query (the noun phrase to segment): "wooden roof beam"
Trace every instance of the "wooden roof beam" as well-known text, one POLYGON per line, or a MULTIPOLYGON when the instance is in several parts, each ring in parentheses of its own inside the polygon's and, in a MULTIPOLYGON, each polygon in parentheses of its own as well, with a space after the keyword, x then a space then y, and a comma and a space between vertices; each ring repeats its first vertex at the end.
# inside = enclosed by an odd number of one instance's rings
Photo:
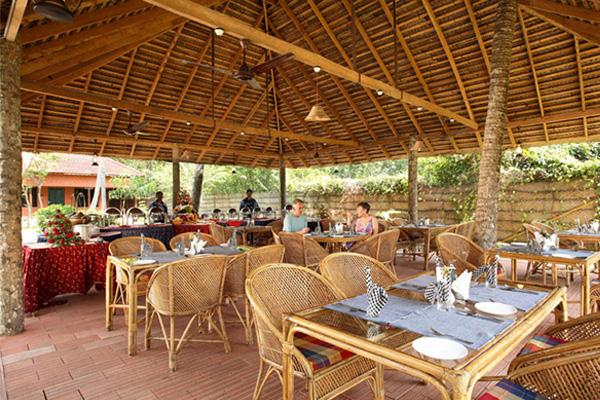
POLYGON ((10 8, 5 27, 4 32, 4 36, 5 40, 12 42, 16 39, 19 30, 25 11, 27 4, 27 0, 13 0, 10 8))
POLYGON ((83 13, 79 15, 71 22, 66 23, 60 22, 52 22, 36 26, 22 31, 21 36, 22 43, 26 44, 79 29, 86 26, 95 24, 130 13, 131 13, 150 6, 142 0, 130 0, 111 6, 106 7, 93 11, 83 13))
MULTIPOLYGON (((56 128, 39 128, 24 126, 20 129, 23 133, 45 135, 69 140, 74 137, 80 140, 87 140, 99 143, 109 142, 107 144, 115 144, 129 146, 133 145, 149 147, 154 147, 159 146, 166 149, 172 149, 176 146, 181 146, 181 144, 172 142, 167 142, 159 143, 158 141, 150 139, 143 139, 125 136, 114 136, 108 137, 103 134, 95 132, 87 132, 83 131, 73 132, 71 130, 56 128)), ((279 154, 272 152, 263 152, 248 150, 241 150, 237 149, 233 150, 220 147, 194 144, 186 144, 183 150, 196 151, 205 151, 220 154, 224 152, 228 154, 237 154, 254 157, 271 158, 279 159, 279 154)))
MULTIPOLYGON (((576 56, 576 61, 578 73, 578 79, 580 92, 580 96, 582 111, 586 111, 585 87, 584 80, 583 71, 581 63, 581 58, 579 40, 575 35, 574 37, 574 41, 576 56)), ((583 117, 584 136, 586 137, 588 136, 588 132, 587 117, 583 117)))
POLYGON ((382 89, 388 96, 415 106, 420 106, 432 112, 454 119, 458 122, 472 129, 478 129, 477 123, 452 111, 434 104, 419 97, 395 88, 390 85, 342 66, 316 53, 280 39, 265 33, 231 16, 218 12, 206 7, 200 6, 191 0, 145 0, 151 4, 161 7, 171 12, 213 28, 222 27, 229 34, 239 38, 245 38, 256 44, 281 54, 291 52, 296 60, 311 66, 319 65, 323 71, 343 79, 356 83, 373 90, 382 89))
POLYGON ((547 0, 519 0, 519 4, 523 6, 541 11, 544 11, 566 17, 572 17, 593 22, 600 22, 600 11, 588 8, 578 7, 547 0))
MULTIPOLYGON (((77 132, 80 124, 83 111, 85 104, 82 100, 79 105, 73 128, 73 132, 77 132)), ((90 82, 91 82, 93 73, 91 71, 87 76, 85 81, 84 88, 84 92, 87 93, 89 88, 90 82)), ((68 151, 70 153, 72 153, 75 141, 75 136, 71 140, 68 151)))
POLYGON ((597 45, 600 45, 600 33, 598 33, 598 27, 590 23, 582 22, 547 12, 538 10, 521 4, 520 8, 537 17, 555 26, 581 38, 597 45))
MULTIPOLYGON (((521 9, 517 9, 518 13, 519 23, 522 31, 529 62, 531 69, 533 80, 541 116, 544 117, 544 110, 540 88, 533 57, 527 31, 521 9)), ((549 136, 547 126, 544 122, 543 127, 546 142, 549 142, 549 136)))
POLYGON ((183 122, 189 121, 198 125, 212 127, 215 125, 222 128, 239 132, 243 130, 246 134, 255 135, 270 135, 301 141, 334 144, 353 147, 359 145, 356 141, 344 140, 300 134, 284 131, 268 130, 228 121, 215 121, 192 114, 167 110, 152 106, 120 100, 115 98, 86 93, 76 90, 69 89, 26 80, 21 80, 21 86, 22 90, 64 98, 79 101, 83 101, 98 105, 109 107, 117 107, 121 109, 128 110, 138 113, 150 114, 165 119, 172 119, 183 122))

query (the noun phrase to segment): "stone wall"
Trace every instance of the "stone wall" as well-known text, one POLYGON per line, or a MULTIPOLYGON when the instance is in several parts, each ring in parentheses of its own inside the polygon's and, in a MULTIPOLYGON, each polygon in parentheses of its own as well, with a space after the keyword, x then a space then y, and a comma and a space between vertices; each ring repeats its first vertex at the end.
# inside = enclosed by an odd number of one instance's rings
MULTIPOLYGON (((597 195, 593 188, 586 187, 585 183, 580 181, 570 182, 541 182, 511 186, 502 190, 499 206, 499 228, 498 237, 503 238, 521 230, 521 223, 534 220, 545 220, 563 213, 587 201, 597 199, 597 195)), ((474 200, 474 189, 467 187, 446 187, 442 188, 421 188, 419 192, 419 216, 450 223, 459 222, 471 211, 474 200)), ((392 209, 400 211, 407 211, 407 199, 405 195, 382 195, 368 196, 360 194, 347 194, 339 196, 309 195, 302 193, 288 193, 289 202, 296 197, 305 199, 308 215, 317 215, 318 209, 324 208, 330 210, 335 218, 344 218, 346 210, 352 210, 359 201, 368 201, 372 207, 372 212, 376 213, 392 209)), ((224 209, 238 208, 243 195, 210 195, 201 197, 201 212, 209 212, 216 208, 224 209)), ((255 197, 263 209, 269 206, 279 209, 279 193, 255 193, 255 197)), ((576 218, 585 219, 593 218, 595 206, 591 205, 561 220, 565 222, 573 222, 576 218)))

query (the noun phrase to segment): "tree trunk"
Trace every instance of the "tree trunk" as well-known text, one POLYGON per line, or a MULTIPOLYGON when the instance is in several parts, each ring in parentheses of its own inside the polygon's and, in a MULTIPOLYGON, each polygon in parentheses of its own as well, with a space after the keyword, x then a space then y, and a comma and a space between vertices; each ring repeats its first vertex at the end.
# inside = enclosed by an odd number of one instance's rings
POLYGON ((22 148, 20 131, 21 127, 20 102, 21 96, 20 85, 21 45, 18 36, 15 42, 9 42, 4 39, 0 39, 0 218, 0 335, 14 335, 24 330, 24 312, 21 248, 22 244, 21 227, 22 160, 21 154, 22 148))
POLYGON ((44 207, 43 203, 42 194, 42 185, 38 185, 40 186, 37 186, 38 207, 38 209, 44 207))
POLYGON ((480 165, 476 208, 475 212, 476 230, 476 238, 480 245, 488 249, 495 245, 497 237, 497 217, 500 175, 500 165, 502 153, 502 144, 506 129, 506 119, 509 85, 509 74, 511 58, 512 42, 517 12, 517 0, 498 0, 495 32, 492 45, 491 58, 491 72, 487 111, 480 165))
POLYGON ((409 141, 408 166, 408 203, 409 223, 418 224, 418 171, 417 173, 418 164, 417 155, 418 151, 415 145, 416 143, 416 138, 411 135, 409 141))
POLYGON ((31 228, 32 213, 32 198, 31 187, 24 187, 23 190, 23 195, 25 199, 28 217, 27 222, 27 228, 31 228))
POLYGON ((280 188, 280 208, 281 210, 285 209, 287 201, 286 190, 286 170, 285 163, 284 159, 280 156, 279 180, 280 188))
POLYGON ((180 154, 179 147, 175 146, 172 152, 172 199, 173 213, 177 204, 176 201, 178 195, 180 191, 180 171, 179 160, 180 154))
POLYGON ((200 211, 200 204, 204 174, 204 164, 197 164, 194 173, 193 181, 192 200, 193 206, 195 210, 200 211))

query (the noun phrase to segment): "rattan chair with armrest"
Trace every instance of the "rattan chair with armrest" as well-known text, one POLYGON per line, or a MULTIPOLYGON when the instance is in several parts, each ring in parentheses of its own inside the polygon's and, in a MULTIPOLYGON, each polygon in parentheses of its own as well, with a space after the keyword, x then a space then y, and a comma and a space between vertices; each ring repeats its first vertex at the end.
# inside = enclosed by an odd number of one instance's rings
POLYGON ((393 229, 380 233, 379 233, 362 242, 359 242, 350 248, 350 252, 366 255, 380 261, 392 270, 394 269, 395 261, 397 254, 397 249, 400 233, 397 229, 393 229))
POLYGON ((365 255, 354 253, 336 253, 328 256, 320 262, 320 273, 335 287, 347 297, 354 297, 366 292, 364 267, 370 267, 373 281, 383 287, 388 287, 395 283, 398 279, 384 264, 371 257, 365 255))
POLYGON ((185 232, 175 236, 169 241, 169 245, 172 250, 177 250, 177 246, 182 240, 186 248, 189 248, 194 237, 198 237, 198 239, 206 241, 206 246, 217 246, 218 244, 216 240, 212 235, 204 233, 192 232, 185 232))
MULTIPOLYGON (((106 273, 111 280, 114 272, 115 282, 114 293, 110 302, 106 296, 105 307, 111 311, 106 313, 106 325, 108 329, 112 329, 112 317, 118 308, 124 310, 128 308, 126 289, 130 278, 138 280, 136 293, 135 295, 139 297, 145 295, 150 274, 144 273, 136 277, 129 277, 126 271, 118 266, 108 262, 106 273)), ((121 257, 136 256, 140 255, 142 237, 136 236, 131 236, 114 240, 109 245, 109 252, 111 256, 121 257)), ((161 252, 166 251, 165 245, 159 240, 152 238, 144 238, 145 242, 151 244, 153 252, 161 252)), ((146 309, 144 305, 138 305, 138 310, 146 309)))
MULTIPOLYGON (((255 316, 256 330, 260 359, 259 372, 254 393, 253 400, 258 400, 267 379, 274 373, 281 378, 282 366, 282 350, 284 339, 282 328, 282 315, 314 308, 343 299, 343 294, 336 290, 320 275, 306 268, 289 264, 271 264, 262 267, 251 273, 246 282, 246 291, 255 316)), ((382 369, 372 361, 352 354, 330 365, 318 367, 309 359, 311 352, 307 353, 303 344, 310 341, 310 337, 300 337, 296 335, 295 345, 292 350, 294 375, 307 379, 308 400, 326 400, 334 398, 365 381, 370 382, 376 400, 384 400, 382 369)), ((329 351, 341 350, 334 347, 326 346, 329 351)))
POLYGON ((229 258, 224 287, 224 298, 226 302, 231 304, 237 317, 244 328, 246 342, 249 344, 253 342, 251 309, 245 291, 245 280, 250 273, 263 265, 283 262, 285 247, 279 244, 275 244, 267 246, 256 248, 242 254, 229 258), (237 302, 242 299, 244 304, 242 311, 238 306, 237 302))
POLYGON ((281 244, 285 246, 285 262, 293 264, 300 265, 313 269, 318 269, 319 264, 329 253, 317 242, 313 239, 300 233, 281 232, 277 235, 281 243, 281 244))
POLYGON ((169 367, 173 372, 176 368, 176 356, 186 342, 216 342, 223 343, 226 354, 231 351, 221 311, 227 257, 211 255, 200 257, 194 257, 170 263, 158 268, 153 274, 148 284, 146 300, 145 349, 149 350, 152 339, 164 341, 167 347, 169 358, 169 367), (176 317, 190 317, 180 337, 176 337, 175 332, 176 317), (217 333, 218 339, 192 339, 196 334, 203 332, 205 321, 209 331, 217 333), (152 325, 154 318, 158 319, 163 336, 152 336, 152 325), (167 331, 163 317, 168 318, 169 326, 167 331), (216 315, 217 324, 214 319, 216 315))
POLYGON ((478 267, 483 265, 488 261, 485 250, 466 237, 453 233, 445 232, 436 236, 437 247, 441 258, 445 265, 453 264, 456 268, 456 272, 459 274, 466 270, 473 271, 478 267))

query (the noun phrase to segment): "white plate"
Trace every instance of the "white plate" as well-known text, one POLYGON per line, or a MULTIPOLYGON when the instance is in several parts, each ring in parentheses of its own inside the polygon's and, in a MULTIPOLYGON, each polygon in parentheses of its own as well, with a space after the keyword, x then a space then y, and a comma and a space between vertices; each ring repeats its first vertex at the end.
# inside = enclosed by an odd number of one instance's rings
POLYGON ((527 243, 523 242, 512 242, 509 244, 515 247, 526 247, 528 246, 527 243))
POLYGON ((507 304, 496 302, 480 302, 475 304, 475 308, 479 311, 485 313, 493 315, 502 316, 508 316, 516 314, 518 310, 514 306, 507 304))
POLYGON ((456 360, 461 359, 467 356, 468 352, 467 348, 461 344, 453 340, 439 337, 422 337, 412 342, 412 347, 419 353, 428 357, 440 360, 456 360))
POLYGON ((158 261, 151 259, 139 259, 141 260, 137 260, 132 264, 136 266, 141 266, 154 264, 158 261))

